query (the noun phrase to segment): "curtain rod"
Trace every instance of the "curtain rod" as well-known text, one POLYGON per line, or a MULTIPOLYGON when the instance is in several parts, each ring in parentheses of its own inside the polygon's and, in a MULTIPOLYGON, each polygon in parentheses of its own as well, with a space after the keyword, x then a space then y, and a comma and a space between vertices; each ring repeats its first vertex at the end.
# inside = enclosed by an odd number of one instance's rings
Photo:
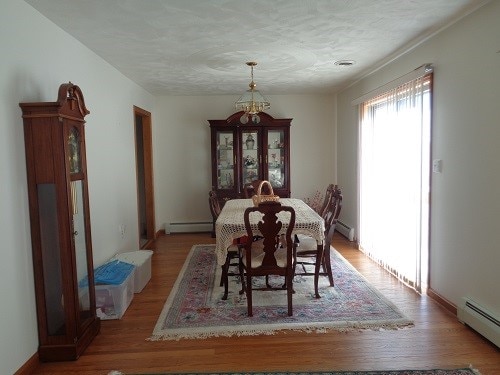
POLYGON ((433 72, 433 68, 432 64, 423 64, 412 71, 383 85, 351 101, 351 105, 355 106, 360 104, 381 94, 397 87, 412 80, 419 78, 429 73, 433 72))

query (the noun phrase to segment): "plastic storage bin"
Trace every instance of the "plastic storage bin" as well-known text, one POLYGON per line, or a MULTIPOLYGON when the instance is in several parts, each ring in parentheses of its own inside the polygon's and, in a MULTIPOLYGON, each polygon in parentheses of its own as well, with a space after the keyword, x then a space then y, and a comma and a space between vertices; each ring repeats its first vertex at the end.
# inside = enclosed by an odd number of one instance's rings
POLYGON ((114 259, 131 264, 135 266, 134 283, 134 292, 137 293, 141 292, 151 278, 151 258, 154 251, 148 250, 139 250, 130 252, 117 254, 113 259, 114 259))
MULTIPOLYGON (((129 306, 134 296, 134 271, 135 267, 122 268, 114 267, 121 274, 117 284, 106 284, 98 283, 98 279, 96 278, 95 292, 97 316, 103 320, 117 319, 121 319, 123 315, 129 306)), ((107 268, 107 272, 112 275, 113 273, 113 266, 107 268)))

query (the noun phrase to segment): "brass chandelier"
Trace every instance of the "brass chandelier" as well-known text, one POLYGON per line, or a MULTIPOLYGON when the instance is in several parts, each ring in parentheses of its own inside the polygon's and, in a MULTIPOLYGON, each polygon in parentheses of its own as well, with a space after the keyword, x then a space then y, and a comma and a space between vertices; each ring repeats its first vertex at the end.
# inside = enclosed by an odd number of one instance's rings
POLYGON ((254 67, 258 64, 255 62, 248 62, 245 64, 251 67, 251 81, 249 85, 250 89, 245 92, 238 100, 235 104, 236 109, 244 111, 244 113, 240 120, 241 123, 246 124, 251 119, 253 123, 260 123, 260 118, 258 113, 270 108, 270 104, 267 100, 256 88, 256 84, 254 81, 253 73, 254 67))

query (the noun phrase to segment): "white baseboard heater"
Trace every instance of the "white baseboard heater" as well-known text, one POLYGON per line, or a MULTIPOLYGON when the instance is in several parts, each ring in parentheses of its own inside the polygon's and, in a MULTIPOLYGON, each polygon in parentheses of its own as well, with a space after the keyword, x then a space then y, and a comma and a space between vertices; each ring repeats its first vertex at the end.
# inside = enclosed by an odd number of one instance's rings
MULTIPOLYGON (((212 232, 212 222, 175 222, 173 223, 165 223, 165 233, 184 233, 207 232, 212 232)), ((336 224, 335 229, 351 241, 354 241, 354 229, 339 221, 336 224)))
POLYGON ((335 228, 336 230, 350 240, 351 242, 354 241, 354 228, 352 228, 345 224, 340 221, 337 221, 335 228))
POLYGON ((462 299, 457 309, 457 316, 459 320, 479 333, 500 348, 500 317, 487 309, 481 306, 469 298, 462 298, 462 299))
POLYGON ((177 223, 165 223, 165 231, 168 235, 168 233, 185 233, 208 232, 212 232, 212 222, 179 222, 177 223))

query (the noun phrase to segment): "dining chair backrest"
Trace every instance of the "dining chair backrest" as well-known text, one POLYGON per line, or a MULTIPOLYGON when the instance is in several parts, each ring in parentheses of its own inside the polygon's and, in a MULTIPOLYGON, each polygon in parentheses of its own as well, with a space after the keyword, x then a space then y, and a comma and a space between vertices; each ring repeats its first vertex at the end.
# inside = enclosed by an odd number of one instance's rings
POLYGON ((324 217, 325 212, 332 197, 332 195, 335 189, 336 185, 332 184, 329 184, 327 187, 322 205, 321 206, 319 209, 318 214, 323 217, 324 217))
POLYGON ((255 194, 255 190, 252 183, 246 183, 243 188, 243 190, 245 198, 250 198, 255 194))
POLYGON ((220 204, 216 193, 214 190, 210 190, 212 191, 209 191, 209 206, 214 220, 216 220, 220 214, 221 210, 220 204))
POLYGON ((325 246, 330 246, 341 209, 342 205, 342 194, 340 188, 336 185, 334 185, 329 201, 325 208, 322 216, 325 222, 325 246))
MULTIPOLYGON (((287 253, 287 266, 291 266, 292 252, 293 246, 292 233, 295 223, 295 212, 293 208, 288 206, 283 206, 278 202, 272 201, 268 201, 262 203, 255 207, 250 207, 245 210, 244 217, 245 226, 249 240, 246 245, 247 251, 247 261, 251 261, 251 247, 254 239, 259 238, 258 233, 253 230, 251 226, 250 215, 255 212, 261 213, 262 217, 257 226, 260 233, 263 238, 263 246, 264 256, 261 264, 258 268, 262 269, 264 273, 269 273, 271 269, 275 269, 280 272, 279 269, 284 267, 277 267, 277 263, 275 253, 281 246, 286 247, 287 253), (279 220, 277 215, 281 212, 289 212, 290 216, 286 233, 282 236, 278 235, 282 228, 283 223, 279 220)), ((272 274, 283 274, 281 273, 271 273, 272 274)))

